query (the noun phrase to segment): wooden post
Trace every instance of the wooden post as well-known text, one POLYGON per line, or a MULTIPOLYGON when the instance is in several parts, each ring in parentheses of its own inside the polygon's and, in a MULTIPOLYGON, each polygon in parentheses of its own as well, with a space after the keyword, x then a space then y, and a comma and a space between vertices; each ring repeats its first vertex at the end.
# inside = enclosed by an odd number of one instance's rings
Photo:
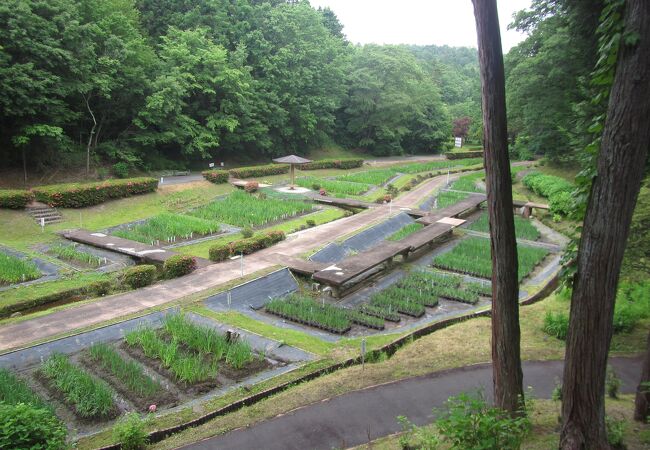
POLYGON ((295 187, 295 167, 292 163, 290 166, 290 172, 291 182, 290 189, 294 189, 295 187))

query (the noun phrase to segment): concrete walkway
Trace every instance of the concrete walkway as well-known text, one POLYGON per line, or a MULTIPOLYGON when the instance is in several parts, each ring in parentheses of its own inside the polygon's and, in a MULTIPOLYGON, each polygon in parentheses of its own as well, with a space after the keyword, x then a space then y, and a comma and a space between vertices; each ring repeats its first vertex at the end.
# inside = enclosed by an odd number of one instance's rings
MULTIPOLYGON (((54 338, 74 331, 98 325, 102 323, 172 302, 186 296, 197 293, 240 278, 241 274, 240 261, 232 260, 202 268, 187 276, 177 279, 165 281, 152 286, 127 293, 108 297, 88 304, 77 306, 0 328, 0 353, 27 346, 36 342, 54 338)), ((429 180, 398 198, 392 208, 387 205, 382 205, 355 215, 296 233, 283 242, 244 258, 244 274, 248 275, 278 265, 283 265, 282 255, 298 256, 380 221, 400 213, 399 207, 414 207, 419 200, 444 184, 446 180, 446 175, 436 177, 429 180)))
MULTIPOLYGON (((200 450, 217 449, 223 450, 246 449, 262 449, 269 450, 350 448, 401 430, 395 417, 403 415, 418 426, 434 422, 433 408, 442 408, 449 397, 481 387, 489 399, 492 389, 492 370, 488 363, 430 374, 356 391, 306 406, 263 422, 184 447, 184 449, 200 450)), ((535 398, 550 398, 556 380, 562 377, 563 361, 532 361, 523 363, 524 386, 532 386, 535 398)), ((641 358, 612 358, 610 362, 623 383, 621 393, 633 393, 639 380, 641 365, 641 358)))

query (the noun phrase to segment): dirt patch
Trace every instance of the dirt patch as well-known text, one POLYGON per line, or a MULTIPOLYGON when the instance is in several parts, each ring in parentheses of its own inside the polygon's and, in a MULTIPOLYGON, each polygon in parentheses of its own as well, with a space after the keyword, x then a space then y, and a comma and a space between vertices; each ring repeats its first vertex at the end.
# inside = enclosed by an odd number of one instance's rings
MULTIPOLYGON (((256 358, 241 369, 235 369, 225 364, 220 365, 219 370, 219 374, 234 382, 239 382, 255 374, 266 370, 272 367, 274 365, 266 358, 262 357, 260 358, 256 358)), ((280 364, 285 366, 285 363, 280 364)), ((223 384, 229 384, 228 382, 223 384)))

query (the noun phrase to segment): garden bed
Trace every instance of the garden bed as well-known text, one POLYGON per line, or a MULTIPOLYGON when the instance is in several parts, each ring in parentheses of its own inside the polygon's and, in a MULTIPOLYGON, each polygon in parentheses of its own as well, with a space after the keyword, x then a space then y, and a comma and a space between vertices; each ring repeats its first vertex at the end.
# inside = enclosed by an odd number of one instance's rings
POLYGON ((296 180, 296 185, 306 188, 316 190, 324 189, 329 195, 358 196, 363 194, 372 189, 374 185, 349 181, 333 180, 311 177, 301 177, 296 180))
POLYGON ((50 247, 47 251, 47 253, 56 257, 56 258, 74 265, 81 268, 98 268, 107 263, 107 259, 98 256, 91 253, 79 250, 75 244, 58 244, 50 247))
MULTIPOLYGON (((541 236, 541 234, 537 228, 531 223, 530 219, 525 219, 522 217, 514 215, 515 233, 517 238, 534 241, 538 240, 541 236)), ((487 213, 483 213, 479 218, 468 226, 466 229, 480 232, 489 233, 489 218, 487 213)))
POLYGON ((128 228, 116 230, 112 234, 122 238, 153 245, 153 243, 161 241, 169 243, 173 243, 193 240, 193 239, 216 235, 222 232, 218 221, 180 214, 168 213, 163 213, 149 219, 144 222, 128 228))
POLYGON ((33 262, 0 252, 0 286, 15 284, 37 279, 37 278, 41 277, 41 273, 33 262))

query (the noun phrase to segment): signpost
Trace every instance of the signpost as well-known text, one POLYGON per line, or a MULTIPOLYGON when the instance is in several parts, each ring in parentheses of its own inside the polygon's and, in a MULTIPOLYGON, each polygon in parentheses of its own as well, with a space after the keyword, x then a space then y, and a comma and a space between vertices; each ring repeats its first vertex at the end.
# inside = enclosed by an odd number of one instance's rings
POLYGON ((455 147, 459 148, 462 147, 462 138, 460 137, 455 137, 455 147))

